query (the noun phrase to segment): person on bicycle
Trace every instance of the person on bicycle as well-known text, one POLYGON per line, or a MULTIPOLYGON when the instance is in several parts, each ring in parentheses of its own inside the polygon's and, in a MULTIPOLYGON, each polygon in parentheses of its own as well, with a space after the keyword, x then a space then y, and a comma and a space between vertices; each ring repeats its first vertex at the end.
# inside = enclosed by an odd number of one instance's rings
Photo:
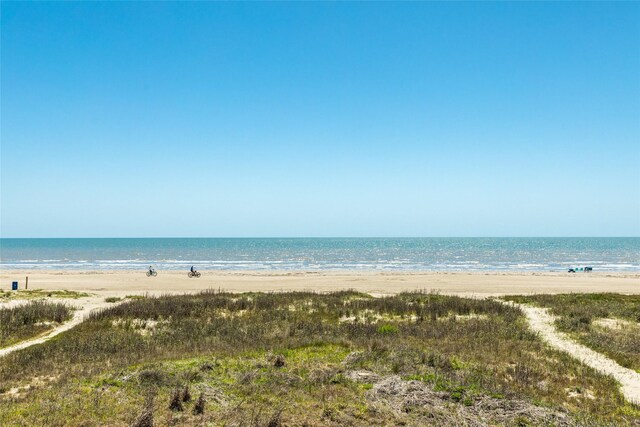
POLYGON ((149 272, 152 273, 153 273, 153 269, 152 266, 149 266, 149 272))
POLYGON ((196 271, 194 267, 195 266, 191 266, 191 270, 190 268, 191 273, 195 273, 196 271))

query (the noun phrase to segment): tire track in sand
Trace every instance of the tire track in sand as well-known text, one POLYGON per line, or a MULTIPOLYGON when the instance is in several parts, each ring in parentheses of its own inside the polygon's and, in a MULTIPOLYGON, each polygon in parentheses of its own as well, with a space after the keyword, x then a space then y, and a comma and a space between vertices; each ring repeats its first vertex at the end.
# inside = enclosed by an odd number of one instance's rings
POLYGON ((569 336, 564 333, 557 331, 553 323, 555 319, 546 308, 539 308, 516 303, 511 303, 515 306, 520 308, 525 314, 531 328, 542 336, 540 337, 554 348, 568 353, 585 364, 604 374, 611 376, 621 384, 621 392, 629 402, 640 405, 640 374, 630 369, 621 366, 616 362, 608 357, 572 340, 569 336))

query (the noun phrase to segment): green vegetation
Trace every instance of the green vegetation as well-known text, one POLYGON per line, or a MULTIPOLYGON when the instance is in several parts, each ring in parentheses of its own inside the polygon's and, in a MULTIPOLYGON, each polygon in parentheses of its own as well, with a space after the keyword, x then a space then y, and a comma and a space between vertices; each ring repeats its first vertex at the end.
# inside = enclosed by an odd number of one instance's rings
POLYGON ((195 295, 152 297, 128 301, 95 314, 75 328, 51 340, 0 359, 0 425, 94 426, 225 425, 232 426, 337 425, 632 425, 640 416, 640 408, 625 403, 614 381, 577 362, 568 355, 551 350, 529 331, 521 311, 498 302, 420 293, 401 294, 393 297, 375 298, 353 292, 315 293, 241 294, 206 292, 195 295))
POLYGON ((113 303, 121 301, 124 299, 134 300, 139 299, 143 299, 147 297, 143 295, 127 295, 124 297, 109 297, 105 298, 105 302, 113 303))
POLYGON ((504 299, 521 303, 527 303, 549 308, 552 314, 557 317, 555 323, 558 329, 569 334, 578 341, 594 350, 602 353, 613 359, 623 366, 640 372, 640 295, 626 295, 607 293, 600 294, 569 294, 553 295, 509 296, 504 299))
POLYGON ((64 290, 51 291, 45 290, 29 290, 7 291, 0 290, 0 301, 4 302, 9 300, 38 299, 49 297, 50 298, 76 299, 91 296, 88 293, 64 290))
POLYGON ((53 328, 71 317, 71 309, 65 305, 60 303, 51 303, 39 300, 34 300, 26 304, 16 307, 0 309, 0 347, 6 347, 23 340, 37 336, 53 328))

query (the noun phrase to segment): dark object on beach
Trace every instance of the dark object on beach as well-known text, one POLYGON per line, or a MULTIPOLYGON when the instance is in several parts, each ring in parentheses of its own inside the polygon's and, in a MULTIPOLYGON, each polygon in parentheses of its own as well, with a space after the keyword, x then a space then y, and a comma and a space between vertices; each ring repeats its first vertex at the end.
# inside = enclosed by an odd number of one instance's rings
POLYGON ((204 392, 202 392, 199 396, 194 406, 193 410, 193 414, 198 415, 200 415, 204 413, 205 409, 205 404, 206 400, 205 399, 204 392))
POLYGON ((188 385, 186 385, 183 392, 182 397, 182 401, 185 402, 190 402, 192 399, 192 397, 190 393, 188 385))
POLYGON ((197 271, 191 271, 188 273, 188 277, 190 278, 194 277, 199 278, 201 275, 201 273, 197 271))
POLYGON ((169 407, 170 410, 175 411, 183 411, 183 406, 181 400, 181 394, 179 389, 176 389, 172 397, 169 407))
POLYGON ((274 367, 281 367, 285 366, 285 359, 283 355, 277 355, 275 358, 274 363, 274 367))
POLYGON ((580 267, 578 268, 571 268, 567 271, 570 273, 583 272, 592 272, 594 268, 590 267, 580 267))

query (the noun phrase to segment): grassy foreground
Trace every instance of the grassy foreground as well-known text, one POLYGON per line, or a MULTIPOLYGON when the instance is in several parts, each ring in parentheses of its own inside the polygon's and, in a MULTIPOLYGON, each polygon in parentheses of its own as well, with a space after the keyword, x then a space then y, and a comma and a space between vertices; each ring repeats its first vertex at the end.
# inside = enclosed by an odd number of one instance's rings
POLYGON ((26 304, 16 307, 0 309, 0 348, 9 346, 23 340, 37 336, 52 329, 59 324, 67 320, 71 317, 71 309, 64 304, 58 303, 52 303, 39 300, 34 300, 26 304))
POLYGON ((550 308, 552 314, 558 317, 555 322, 556 327, 560 330, 569 334, 576 340, 598 352, 605 354, 623 366, 640 372, 640 295, 624 295, 608 293, 600 294, 571 294, 520 296, 512 296, 504 298, 515 302, 532 304, 542 307, 550 308))
POLYGON ((88 321, 42 345, 32 347, 0 359, 0 425, 95 426, 225 425, 230 426, 367 425, 634 425, 640 417, 640 408, 625 403, 614 381, 560 353, 549 349, 528 329, 521 311, 498 302, 416 293, 379 298, 353 292, 315 293, 237 294, 206 292, 195 295, 148 298, 129 301, 92 315, 88 321))

